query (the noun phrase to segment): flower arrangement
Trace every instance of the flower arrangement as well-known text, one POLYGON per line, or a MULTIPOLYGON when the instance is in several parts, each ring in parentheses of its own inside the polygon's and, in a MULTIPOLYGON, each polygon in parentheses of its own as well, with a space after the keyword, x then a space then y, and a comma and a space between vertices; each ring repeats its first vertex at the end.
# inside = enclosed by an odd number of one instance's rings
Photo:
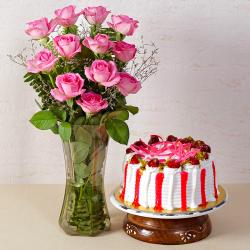
POLYGON ((131 94, 135 94, 141 89, 143 81, 156 72, 158 63, 155 58, 157 50, 154 46, 149 55, 145 46, 151 46, 144 43, 140 48, 123 40, 128 36, 132 36, 138 27, 138 21, 126 15, 113 15, 105 28, 103 24, 110 13, 104 6, 88 7, 77 13, 75 6, 71 5, 55 11, 55 17, 50 20, 43 18, 27 23, 25 31, 32 39, 32 50, 36 41, 43 48, 30 59, 26 60, 26 57, 21 54, 9 58, 18 63, 17 59, 21 60, 27 71, 24 77, 24 81, 34 88, 41 100, 36 102, 41 110, 32 116, 30 121, 37 128, 43 130, 52 130, 55 134, 59 134, 63 141, 67 141, 71 138, 73 125, 103 125, 114 140, 122 144, 127 144, 129 137, 129 129, 125 121, 129 118, 129 113, 135 115, 139 108, 126 104, 126 97, 131 94), (88 29, 84 24, 77 25, 79 17, 84 17, 88 24, 88 29))
POLYGON ((138 27, 138 21, 125 15, 111 15, 111 21, 107 23, 107 28, 103 24, 110 13, 104 6, 88 7, 77 13, 75 6, 71 5, 55 11, 55 17, 50 20, 43 18, 28 23, 25 31, 31 38, 31 48, 26 48, 20 53, 15 56, 9 55, 11 60, 25 67, 28 72, 24 75, 24 81, 34 88, 41 100, 35 100, 41 111, 34 114, 30 121, 37 128, 43 130, 51 130, 54 134, 59 134, 63 142, 66 170, 66 184, 64 200, 59 220, 60 225, 66 233, 73 235, 95 235, 110 228, 110 221, 105 199, 104 184, 104 168, 109 136, 121 144, 127 144, 129 137, 129 129, 126 123, 130 113, 134 115, 138 112, 138 108, 127 104, 126 97, 131 94, 136 94, 141 88, 144 81, 156 72, 158 63, 155 57, 158 49, 152 44, 143 44, 137 47, 123 40, 128 36, 132 36, 138 27), (80 17, 85 17, 85 23, 79 21, 80 17), (28 58, 26 53, 32 52, 32 58, 28 58))

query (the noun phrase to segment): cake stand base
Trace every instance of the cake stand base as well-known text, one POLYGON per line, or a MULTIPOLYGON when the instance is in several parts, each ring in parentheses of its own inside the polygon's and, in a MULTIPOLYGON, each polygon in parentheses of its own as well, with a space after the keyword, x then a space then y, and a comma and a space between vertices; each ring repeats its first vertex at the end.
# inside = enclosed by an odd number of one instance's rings
POLYGON ((203 239, 207 237, 211 232, 211 222, 209 216, 205 215, 197 217, 180 219, 161 219, 144 217, 131 214, 127 214, 125 217, 123 227, 124 231, 130 236, 138 240, 150 243, 161 244, 183 244, 192 243, 203 239))

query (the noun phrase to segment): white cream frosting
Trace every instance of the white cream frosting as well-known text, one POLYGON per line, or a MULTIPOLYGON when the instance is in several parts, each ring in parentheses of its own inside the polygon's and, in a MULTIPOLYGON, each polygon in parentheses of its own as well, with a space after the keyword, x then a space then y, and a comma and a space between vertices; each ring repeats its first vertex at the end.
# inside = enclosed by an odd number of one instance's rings
MULTIPOLYGON (((195 166, 188 164, 184 166, 184 171, 188 172, 188 177, 186 191, 186 195, 187 207, 192 208, 196 208, 200 205, 202 201, 201 194, 201 182, 200 177, 201 169, 206 168, 205 189, 206 198, 207 202, 215 201, 214 188, 214 178, 213 173, 212 162, 209 158, 208 160, 201 161, 200 166, 198 165, 195 166)), ((162 187, 162 207, 168 210, 172 210, 176 208, 181 208, 181 169, 177 169, 165 167, 163 170, 164 176, 162 187)), ((147 166, 142 172, 139 189, 139 204, 144 207, 154 208, 156 199, 156 176, 159 172, 159 168, 154 168, 147 166)), ((140 169, 140 164, 129 164, 127 171, 126 185, 125 196, 124 200, 131 203, 134 201, 135 188, 136 182, 136 172, 139 167, 140 169)))
POLYGON ((173 196, 175 181, 174 182, 175 176, 175 175, 178 170, 169 168, 165 168, 163 172, 164 174, 164 178, 162 188, 162 206, 164 209, 171 210, 174 208, 173 203, 173 196))
POLYGON ((150 183, 152 179, 152 173, 156 171, 157 171, 157 169, 146 166, 145 170, 143 172, 142 176, 141 176, 139 192, 140 192, 139 198, 139 202, 142 206, 147 207, 149 206, 148 199, 149 201, 148 195, 149 191, 150 183))
POLYGON ((126 187, 125 192, 124 201, 133 202, 134 200, 135 190, 136 176, 136 172, 139 167, 140 169, 140 164, 128 164, 127 172, 126 187))

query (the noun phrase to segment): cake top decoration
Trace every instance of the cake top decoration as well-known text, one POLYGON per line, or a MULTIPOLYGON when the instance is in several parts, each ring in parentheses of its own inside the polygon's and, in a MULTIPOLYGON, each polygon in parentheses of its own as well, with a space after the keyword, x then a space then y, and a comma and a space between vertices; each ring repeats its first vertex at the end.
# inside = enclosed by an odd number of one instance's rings
POLYGON ((140 140, 135 142, 126 150, 126 154, 131 155, 130 164, 138 164, 141 162, 146 161, 148 166, 155 167, 166 166, 170 168, 178 168, 186 164, 195 165, 199 165, 200 160, 207 160, 209 157, 209 153, 211 153, 211 148, 203 141, 199 140, 195 140, 191 137, 182 138, 178 138, 172 135, 170 135, 164 140, 161 136, 157 135, 151 135, 150 140, 146 143, 140 139, 140 140))

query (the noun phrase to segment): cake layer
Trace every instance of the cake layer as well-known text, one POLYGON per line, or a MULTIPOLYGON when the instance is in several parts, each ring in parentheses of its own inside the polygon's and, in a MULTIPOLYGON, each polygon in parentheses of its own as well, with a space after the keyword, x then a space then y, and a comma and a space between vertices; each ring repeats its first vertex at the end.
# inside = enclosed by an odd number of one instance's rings
POLYGON ((140 164, 128 164, 125 169, 126 183, 124 183, 122 191, 124 194, 124 202, 133 203, 137 206, 142 206, 146 208, 153 208, 171 210, 178 208, 195 208, 207 202, 215 201, 217 196, 217 181, 213 169, 213 162, 210 160, 203 160, 200 164, 195 166, 191 165, 187 165, 182 169, 165 168, 162 170, 158 168, 154 168, 147 166, 142 170, 140 164), (159 182, 159 176, 163 179, 159 182), (186 183, 183 180, 185 175, 186 183), (160 182, 160 190, 159 188, 159 184, 160 182))
POLYGON ((124 172, 124 181, 120 196, 120 199, 127 203, 131 204, 135 207, 151 208, 158 211, 178 209, 185 210, 188 208, 194 209, 201 205, 205 205, 208 202, 216 201, 218 197, 217 188, 216 172, 214 162, 210 157, 211 148, 201 140, 195 141, 191 136, 183 139, 179 139, 173 136, 169 136, 165 142, 160 136, 152 135, 148 145, 140 140, 131 145, 126 152, 124 172))

